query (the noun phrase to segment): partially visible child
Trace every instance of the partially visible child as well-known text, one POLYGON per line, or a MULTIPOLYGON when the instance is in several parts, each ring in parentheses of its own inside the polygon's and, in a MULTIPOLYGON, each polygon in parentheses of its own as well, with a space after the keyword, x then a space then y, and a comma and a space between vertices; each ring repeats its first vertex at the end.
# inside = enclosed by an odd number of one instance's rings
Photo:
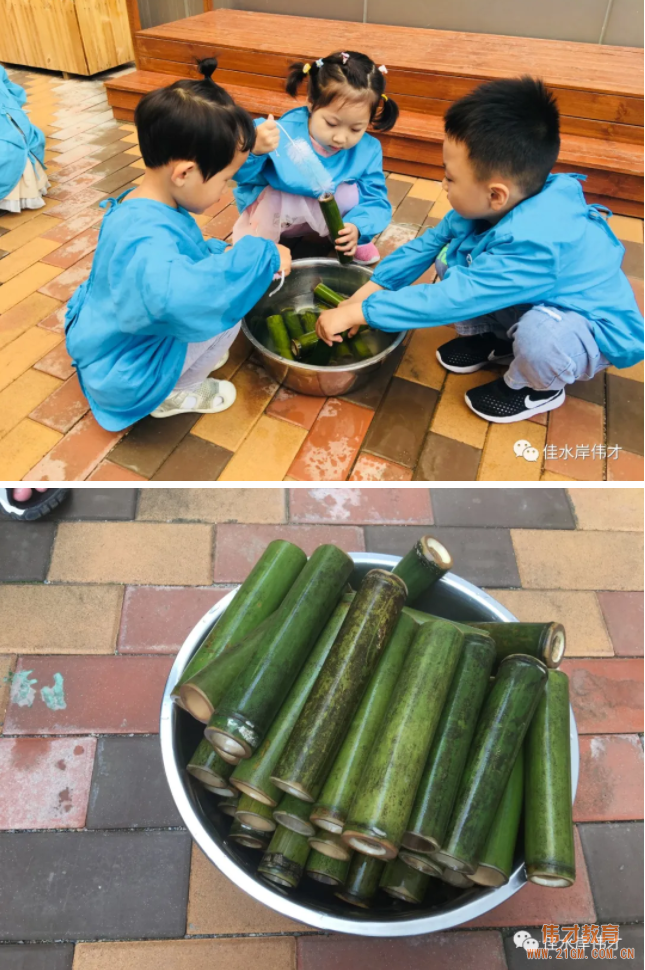
POLYGON ((510 423, 563 405, 566 385, 589 378, 610 364, 623 369, 643 359, 643 319, 628 281, 621 269, 624 248, 606 222, 607 210, 586 203, 580 182, 583 177, 572 174, 549 175, 559 153, 559 118, 556 103, 541 81, 526 77, 485 83, 449 108, 445 117, 444 186, 453 209, 438 225, 394 252, 378 266, 371 280, 338 309, 324 312, 318 320, 318 334, 329 343, 342 332, 366 322, 376 329, 391 331, 455 324, 458 336, 439 347, 436 357, 449 372, 472 373, 492 363, 511 362, 504 376, 465 392, 466 403, 477 415, 491 422, 510 423), (437 285, 412 285, 434 262, 442 282, 437 285))
POLYGON ((256 144, 248 160, 237 173, 235 196, 241 215, 232 231, 234 241, 251 234, 275 240, 317 232, 322 238, 329 235, 316 195, 302 170, 289 157, 289 137, 280 138, 280 127, 294 140, 302 138, 311 145, 332 178, 336 197, 345 225, 335 242, 335 248, 367 266, 381 258, 371 239, 389 225, 392 211, 387 195, 380 143, 366 131, 370 123, 376 131, 389 131, 398 118, 398 106, 385 93, 385 66, 377 67, 370 58, 358 51, 333 53, 310 64, 293 64, 286 85, 287 92, 295 98, 300 82, 308 80, 308 105, 290 110, 282 116, 278 125, 272 117, 258 121, 256 144))
POLYGON ((45 134, 32 123, 23 108, 27 99, 24 89, 10 80, 5 69, 0 64, 0 211, 19 212, 23 209, 35 209, 44 207, 43 198, 49 185, 44 165, 45 134))
POLYGON ((217 61, 210 59, 200 63, 204 80, 182 80, 143 97, 134 114, 145 168, 145 178, 137 188, 108 203, 90 276, 73 295, 66 318, 67 347, 78 372, 79 380, 97 421, 107 430, 120 430, 149 414, 160 419, 184 412, 215 413, 230 407, 236 398, 233 383, 211 379, 207 375, 225 362, 243 317, 267 290, 276 271, 290 272, 289 250, 265 239, 248 237, 229 249, 224 241, 205 239, 191 213, 201 213, 219 200, 228 182, 246 159, 256 137, 252 117, 211 79, 217 61))

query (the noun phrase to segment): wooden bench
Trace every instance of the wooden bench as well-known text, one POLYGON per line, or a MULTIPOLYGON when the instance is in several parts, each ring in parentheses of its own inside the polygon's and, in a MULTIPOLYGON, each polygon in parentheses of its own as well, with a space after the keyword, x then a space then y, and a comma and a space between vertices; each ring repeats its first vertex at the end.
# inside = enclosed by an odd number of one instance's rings
POLYGON ((290 63, 312 59, 333 49, 360 49, 388 67, 387 88, 402 109, 399 121, 393 131, 378 135, 383 147, 385 170, 435 179, 442 178, 443 114, 448 106, 484 80, 526 74, 542 77, 556 95, 561 114, 562 148, 555 171, 576 171, 588 175, 584 190, 589 201, 604 203, 618 213, 643 216, 643 85, 642 50, 556 41, 352 23, 244 12, 222 9, 145 30, 133 29, 137 71, 107 82, 108 98, 116 118, 131 120, 141 95, 183 77, 198 77, 195 60, 216 54, 219 64, 216 78, 252 115, 281 114, 296 104, 283 90, 290 63))

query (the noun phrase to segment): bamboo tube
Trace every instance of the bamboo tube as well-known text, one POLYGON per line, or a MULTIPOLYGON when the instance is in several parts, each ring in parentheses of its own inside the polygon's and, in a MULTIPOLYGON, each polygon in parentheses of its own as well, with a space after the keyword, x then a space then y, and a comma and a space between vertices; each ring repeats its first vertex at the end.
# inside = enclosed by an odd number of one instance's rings
POLYGON ((479 859, 479 865, 471 879, 479 885, 497 887, 504 885, 509 881, 512 868, 523 803, 524 765, 523 747, 519 752, 496 814, 484 848, 479 859))
POLYGON ((311 850, 305 868, 305 874, 311 878, 326 885, 335 886, 342 886, 346 876, 350 863, 349 859, 346 860, 336 859, 315 850, 311 850))
POLYGON ((340 834, 359 783, 361 774, 375 738, 379 730, 417 628, 413 620, 402 615, 398 620, 365 692, 311 815, 312 822, 329 832, 340 834))
POLYGON ((342 364, 351 362, 354 359, 350 348, 347 342, 344 341, 333 345, 331 359, 342 364))
POLYGON ((233 797, 236 790, 231 787, 227 786, 223 787, 215 786, 204 784, 203 786, 207 791, 224 798, 233 797))
POLYGON ((374 356, 373 352, 368 344, 363 337, 358 334, 349 340, 349 347, 354 357, 360 360, 368 359, 374 356))
POLYGON ((314 295, 324 303, 332 307, 336 307, 348 297, 339 294, 330 288, 325 284, 321 282, 314 289, 314 295))
POLYGON ((217 788, 228 788, 228 782, 233 770, 233 766, 225 762, 212 748, 208 741, 204 739, 200 743, 187 765, 186 771, 202 783, 217 788))
POLYGON ((415 545, 411 551, 394 567, 393 572, 404 580, 408 589, 408 604, 413 602, 424 592, 438 581, 447 572, 453 567, 453 559, 445 546, 431 536, 423 536, 415 545))
POLYGON ((252 631, 278 607, 307 561, 306 554, 297 546, 285 540, 274 540, 269 544, 252 570, 236 592, 231 602, 186 667, 180 679, 173 689, 172 696, 177 700, 180 686, 222 652, 228 645, 236 643, 252 631))
POLYGON ((463 639, 461 633, 451 624, 436 620, 418 628, 384 720, 382 730, 373 745, 343 832, 343 840, 354 849, 387 860, 394 858, 398 852, 441 713, 460 657, 463 639))
POLYGON ((442 880, 452 886, 463 889, 472 888, 475 884, 470 876, 466 875, 464 872, 453 870, 449 868, 442 869, 442 880))
POLYGON ((428 855, 402 848, 399 852, 397 858, 412 868, 434 877, 441 877, 442 870, 438 863, 434 863, 428 855))
POLYGON ((470 748, 476 725, 489 685, 489 680, 495 657, 495 643, 484 631, 473 631, 464 635, 462 652, 428 757, 402 843, 408 849, 429 853, 441 848, 450 820, 453 807, 470 748))
POLYGON ((282 314, 286 328, 290 338, 293 340, 301 338, 304 332, 299 315, 292 309, 283 309, 282 314))
POLYGON ((315 332, 317 320, 320 313, 312 309, 310 310, 305 310, 300 313, 300 318, 304 333, 315 332))
POLYGON ((562 671, 549 670, 547 685, 527 734, 525 776, 525 848, 528 879, 538 885, 566 888, 574 883, 576 875, 572 812, 569 687, 567 675, 562 671))
POLYGON ((229 780, 240 790, 269 805, 275 806, 283 794, 270 779, 274 769, 335 640, 344 621, 354 594, 345 594, 325 626, 296 681, 290 691, 261 745, 249 759, 241 760, 229 780))
POLYGON ((227 752, 217 752, 221 758, 227 763, 234 767, 240 763, 241 759, 238 757, 227 752))
POLYGON ((321 829, 312 836, 309 837, 309 844, 311 848, 335 859, 345 860, 349 860, 352 854, 351 851, 339 836, 321 829))
POLYGON ((261 743, 311 651, 319 631, 330 617, 354 568, 352 559, 335 545, 321 545, 313 553, 276 612, 274 621, 263 642, 247 665, 218 701, 216 714, 209 721, 208 738, 215 747, 247 759, 261 743))
POLYGON ((456 869, 471 875, 475 872, 511 772, 532 717, 542 696, 548 671, 541 661, 528 656, 516 655, 507 658, 500 664, 495 682, 485 701, 460 785, 448 832, 442 850, 433 854, 433 858, 445 867, 456 869))
POLYGON ((280 314, 274 314, 266 318, 266 323, 269 334, 272 339, 275 351, 278 355, 288 360, 293 360, 293 356, 290 347, 290 341, 289 336, 284 319, 280 314))
POLYGON ((389 895, 408 903, 418 904, 422 902, 429 883, 429 876, 425 873, 406 865, 401 859, 396 858, 386 864, 380 880, 380 886, 389 895))
POLYGON ((218 807, 223 814, 235 817, 235 815, 239 801, 239 792, 236 792, 233 796, 224 798, 219 802, 218 807))
MULTIPOLYGON (((344 227, 344 225, 341 214, 333 193, 326 193, 318 198, 323 216, 327 225, 332 243, 336 241, 340 232, 344 227)), ((353 257, 335 249, 336 256, 341 264, 348 264, 352 262, 353 257)))
POLYGON ((346 618, 279 760, 271 779, 276 786, 309 802, 315 802, 344 735, 397 620, 406 595, 405 583, 383 570, 372 570, 367 573, 352 601, 346 618))
POLYGON ((558 668, 564 656, 566 647, 566 639, 564 627, 560 623, 484 622, 471 622, 471 626, 482 629, 489 633, 495 641, 497 649, 497 660, 499 664, 507 656, 514 654, 526 654, 537 658, 550 668, 558 668))
POLYGON ((310 819, 311 805, 290 794, 284 794, 273 814, 276 822, 291 830, 307 836, 314 836, 315 828, 310 819))
POLYGON ((320 343, 320 336, 314 331, 305 333, 291 342, 291 348, 293 355, 299 359, 307 356, 308 352, 310 351, 320 343))
POLYGON ((269 880, 287 888, 296 888, 302 877, 310 849, 306 836, 294 832, 279 824, 276 830, 258 868, 258 873, 269 880))
POLYGON ((360 908, 369 909, 372 901, 378 890, 380 879, 386 863, 378 859, 356 853, 351 858, 347 875, 344 882, 344 888, 340 891, 336 892, 336 896, 344 901, 360 908))
POLYGON ((235 817, 244 825, 256 830, 267 832, 271 832, 275 830, 276 826, 271 807, 264 804, 244 794, 240 796, 238 806, 235 817))
POLYGON ((270 834, 262 831, 257 830, 243 824, 235 817, 229 833, 228 839, 249 848, 265 850, 268 848, 270 841, 270 834))

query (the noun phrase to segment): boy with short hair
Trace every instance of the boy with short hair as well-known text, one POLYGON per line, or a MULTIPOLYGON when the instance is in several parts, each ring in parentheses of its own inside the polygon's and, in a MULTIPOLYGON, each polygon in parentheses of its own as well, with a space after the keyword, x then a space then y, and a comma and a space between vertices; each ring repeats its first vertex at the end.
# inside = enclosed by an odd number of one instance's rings
POLYGON ((436 357, 448 371, 470 374, 492 363, 511 362, 504 376, 466 392, 466 403, 480 417, 496 423, 511 423, 558 407, 565 401, 565 385, 589 379, 606 366, 628 367, 643 359, 643 319, 628 281, 621 269, 624 248, 606 222, 606 210, 586 203, 576 174, 549 175, 559 153, 559 114, 554 99, 540 80, 525 78, 487 82, 450 107, 445 115, 444 184, 452 209, 438 225, 391 254, 379 264, 370 281, 338 308, 321 314, 317 332, 327 343, 340 340, 339 333, 365 323, 388 332, 455 323, 458 336, 439 347, 436 357), (434 261, 441 284, 411 286, 434 261))

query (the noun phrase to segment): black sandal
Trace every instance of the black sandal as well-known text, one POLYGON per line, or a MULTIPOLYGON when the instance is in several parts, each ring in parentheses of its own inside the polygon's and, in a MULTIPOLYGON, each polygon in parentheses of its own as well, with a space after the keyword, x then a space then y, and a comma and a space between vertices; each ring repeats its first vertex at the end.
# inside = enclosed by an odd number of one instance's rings
POLYGON ((48 489, 44 492, 33 491, 30 499, 24 502, 18 502, 12 497, 13 489, 0 488, 0 508, 5 515, 13 519, 25 521, 33 521, 41 518, 49 514, 63 502, 70 490, 69 488, 48 489))

